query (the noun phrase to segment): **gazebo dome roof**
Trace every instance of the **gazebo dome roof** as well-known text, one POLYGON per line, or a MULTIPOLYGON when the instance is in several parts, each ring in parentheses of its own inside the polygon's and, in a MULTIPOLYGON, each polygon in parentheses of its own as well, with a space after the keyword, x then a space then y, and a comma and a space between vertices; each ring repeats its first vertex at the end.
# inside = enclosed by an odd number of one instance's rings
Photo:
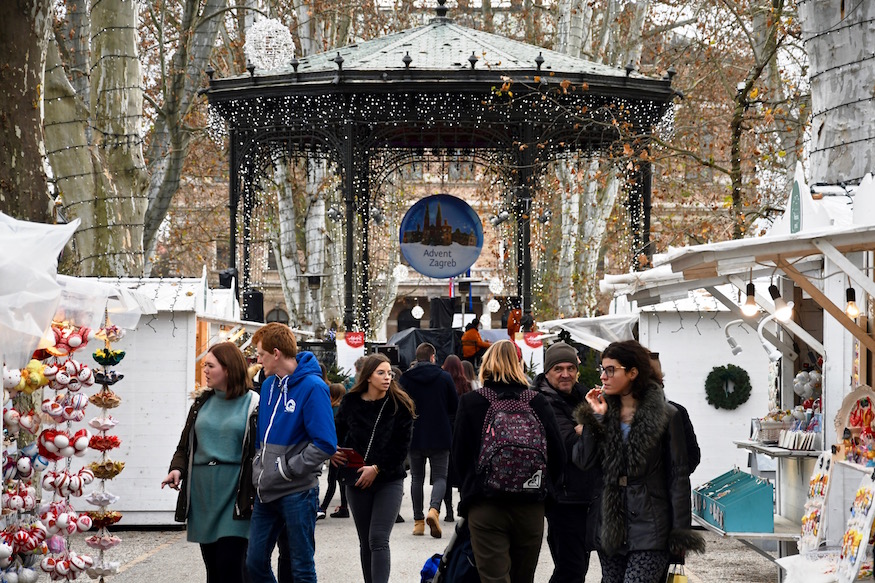
POLYGON ((286 66, 270 69, 251 68, 248 74, 211 80, 208 92, 214 102, 251 95, 254 89, 259 95, 308 93, 330 91, 433 91, 491 92, 491 87, 507 79, 531 84, 567 82, 586 85, 592 94, 666 103, 672 99, 671 78, 654 79, 640 74, 628 67, 622 68, 605 65, 457 24, 442 14, 447 10, 439 6, 438 15, 427 24, 324 52, 290 60, 286 66))
POLYGON ((466 73, 472 69, 469 59, 473 54, 477 59, 474 69, 484 69, 502 74, 521 70, 530 71, 536 69, 538 56, 543 58, 542 72, 584 73, 625 78, 624 70, 573 57, 501 36, 462 26, 445 17, 437 17, 424 25, 300 59, 299 73, 337 72, 336 54, 343 58, 343 69, 347 71, 388 71, 405 69, 404 57, 410 55, 410 70, 443 73, 456 71, 466 73))

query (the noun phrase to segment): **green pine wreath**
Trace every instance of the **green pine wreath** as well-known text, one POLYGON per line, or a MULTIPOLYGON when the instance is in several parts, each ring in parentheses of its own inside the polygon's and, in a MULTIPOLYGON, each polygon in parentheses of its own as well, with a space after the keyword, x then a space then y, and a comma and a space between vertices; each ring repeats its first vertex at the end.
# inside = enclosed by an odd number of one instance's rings
POLYGON ((714 367, 706 378, 705 387, 708 403, 718 409, 733 410, 746 402, 750 398, 751 388, 749 375, 745 370, 732 364, 714 367), (732 381, 734 388, 732 392, 727 391, 727 381, 732 381))

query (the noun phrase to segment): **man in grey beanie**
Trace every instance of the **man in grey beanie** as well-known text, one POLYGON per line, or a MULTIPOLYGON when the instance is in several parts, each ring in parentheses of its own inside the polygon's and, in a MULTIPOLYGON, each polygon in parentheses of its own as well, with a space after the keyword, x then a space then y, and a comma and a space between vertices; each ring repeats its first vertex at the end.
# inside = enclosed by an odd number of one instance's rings
POLYGON ((586 389, 577 382, 578 376, 579 357, 576 349, 565 342, 553 343, 545 352, 544 371, 534 380, 534 389, 545 395, 554 410, 565 445, 568 458, 563 482, 558 488, 555 502, 549 503, 546 509, 548 528, 547 540, 555 567, 549 583, 580 583, 585 580, 593 541, 587 541, 587 534, 596 525, 587 525, 589 510, 601 489, 601 478, 598 469, 583 471, 571 462, 571 452, 579 437, 575 428, 574 411, 585 399, 586 389))

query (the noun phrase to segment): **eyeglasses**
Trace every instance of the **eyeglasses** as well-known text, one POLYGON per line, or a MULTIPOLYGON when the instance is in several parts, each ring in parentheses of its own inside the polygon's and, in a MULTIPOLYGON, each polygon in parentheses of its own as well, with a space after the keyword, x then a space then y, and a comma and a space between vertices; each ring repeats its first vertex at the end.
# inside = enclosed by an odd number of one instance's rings
POLYGON ((604 375, 608 378, 612 378, 614 375, 617 369, 627 370, 626 367, 610 365, 606 367, 600 366, 596 369, 598 370, 600 376, 604 375))

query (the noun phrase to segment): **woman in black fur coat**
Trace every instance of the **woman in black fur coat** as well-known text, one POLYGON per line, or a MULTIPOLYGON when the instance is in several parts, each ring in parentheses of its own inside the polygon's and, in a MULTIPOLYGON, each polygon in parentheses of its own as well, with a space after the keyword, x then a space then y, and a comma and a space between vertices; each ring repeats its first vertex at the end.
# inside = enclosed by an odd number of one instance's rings
POLYGON ((671 555, 681 556, 688 551, 704 552, 704 540, 691 527, 691 493, 684 427, 676 409, 668 403, 651 367, 649 351, 636 341, 613 342, 602 354, 601 379, 604 387, 591 389, 576 414, 582 429, 581 438, 575 446, 573 460, 581 468, 601 467, 604 484, 600 502, 593 505, 599 512, 594 543, 601 562, 604 583, 657 583, 661 581, 671 555))

